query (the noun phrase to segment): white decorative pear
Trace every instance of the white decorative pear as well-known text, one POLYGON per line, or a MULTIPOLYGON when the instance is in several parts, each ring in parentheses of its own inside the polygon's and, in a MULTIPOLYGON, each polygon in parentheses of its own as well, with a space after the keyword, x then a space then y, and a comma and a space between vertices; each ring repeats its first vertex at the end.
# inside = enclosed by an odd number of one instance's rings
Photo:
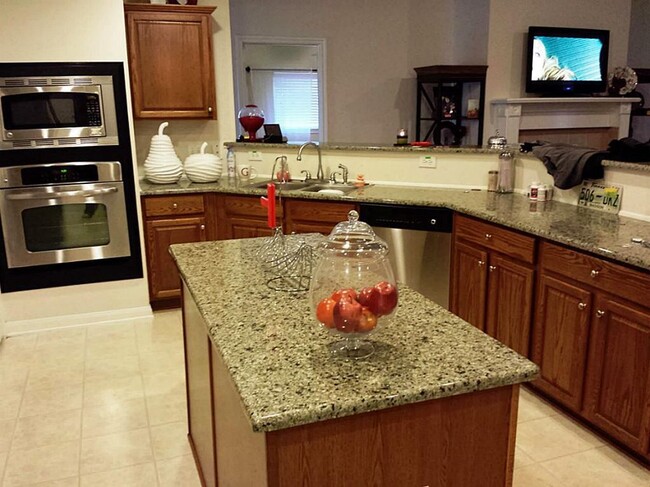
POLYGON ((199 183, 212 182, 218 180, 221 175, 222 167, 221 159, 217 155, 204 153, 208 143, 204 142, 201 147, 199 154, 192 154, 186 158, 184 165, 185 172, 188 179, 193 182, 199 183))
POLYGON ((149 153, 145 161, 144 167, 146 179, 153 183, 160 184, 168 184, 177 182, 182 175, 183 171, 182 164, 175 151, 172 143, 170 137, 163 133, 165 128, 169 125, 168 122, 164 122, 159 125, 158 134, 152 137, 149 153))

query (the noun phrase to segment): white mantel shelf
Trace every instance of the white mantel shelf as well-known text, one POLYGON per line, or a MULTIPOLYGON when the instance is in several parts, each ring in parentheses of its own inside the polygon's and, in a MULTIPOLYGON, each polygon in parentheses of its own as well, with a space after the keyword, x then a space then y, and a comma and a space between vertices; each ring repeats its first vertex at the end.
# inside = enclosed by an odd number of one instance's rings
POLYGON ((520 98, 496 99, 491 102, 494 108, 495 126, 509 141, 519 141, 519 130, 554 129, 599 128, 608 128, 615 127, 618 131, 618 139, 628 136, 631 107, 633 103, 641 100, 637 98, 617 97, 564 97, 542 98, 520 98))

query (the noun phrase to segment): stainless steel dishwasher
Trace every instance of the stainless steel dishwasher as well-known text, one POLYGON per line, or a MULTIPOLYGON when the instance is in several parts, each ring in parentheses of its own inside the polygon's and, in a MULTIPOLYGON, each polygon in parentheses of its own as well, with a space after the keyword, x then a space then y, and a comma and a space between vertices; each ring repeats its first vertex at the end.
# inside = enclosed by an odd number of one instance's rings
POLYGON ((402 206, 385 204, 360 204, 360 219, 372 226, 377 235, 389 244, 389 258, 396 274, 396 279, 447 309, 449 305, 449 288, 451 237, 453 212, 447 208, 402 206))

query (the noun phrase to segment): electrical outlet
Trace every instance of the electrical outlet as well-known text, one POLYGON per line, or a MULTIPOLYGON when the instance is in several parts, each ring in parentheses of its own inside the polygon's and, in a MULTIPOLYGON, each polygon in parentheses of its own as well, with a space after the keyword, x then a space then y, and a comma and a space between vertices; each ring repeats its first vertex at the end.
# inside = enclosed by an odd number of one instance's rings
POLYGON ((425 155, 427 156, 420 156, 420 162, 419 167, 424 168, 436 168, 437 166, 437 161, 435 156, 425 155))
POLYGON ((251 161, 262 161, 262 154, 260 151, 254 150, 248 152, 248 160, 251 161))

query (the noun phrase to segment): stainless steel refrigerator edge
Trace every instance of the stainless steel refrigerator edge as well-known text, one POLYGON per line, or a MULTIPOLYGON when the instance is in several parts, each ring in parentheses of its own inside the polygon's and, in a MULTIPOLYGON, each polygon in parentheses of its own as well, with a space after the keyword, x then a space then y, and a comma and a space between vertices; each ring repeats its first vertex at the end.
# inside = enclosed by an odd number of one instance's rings
POLYGON ((389 244, 389 257, 398 281, 413 289, 447 309, 449 305, 449 286, 452 220, 453 212, 447 208, 429 207, 408 207, 379 204, 362 204, 360 208, 360 218, 372 226, 377 235, 389 244))

